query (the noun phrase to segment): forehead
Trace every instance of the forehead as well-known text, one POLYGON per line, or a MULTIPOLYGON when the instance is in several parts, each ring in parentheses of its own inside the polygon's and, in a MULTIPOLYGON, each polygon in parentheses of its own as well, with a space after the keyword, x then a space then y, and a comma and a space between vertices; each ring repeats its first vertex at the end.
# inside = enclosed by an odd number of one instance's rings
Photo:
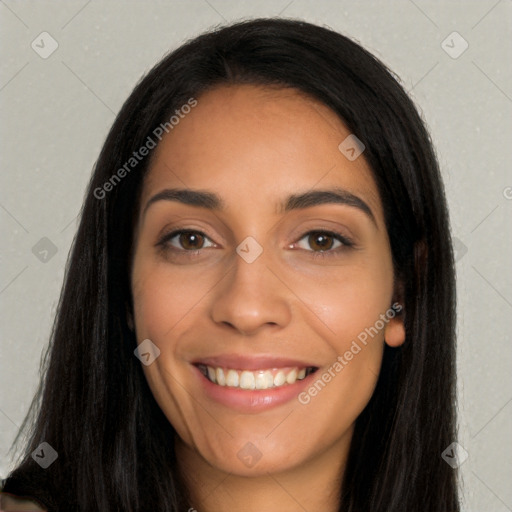
POLYGON ((149 171, 144 183, 142 205, 152 195, 166 187, 173 187, 214 190, 229 202, 234 199, 255 202, 274 207, 285 193, 335 186, 341 187, 354 194, 364 197, 377 214, 381 208, 378 192, 370 169, 363 157, 350 161, 337 146, 351 134, 340 118, 327 106, 294 89, 273 88, 250 85, 220 86, 199 96, 197 106, 181 118, 179 123, 162 140, 154 151, 149 171))

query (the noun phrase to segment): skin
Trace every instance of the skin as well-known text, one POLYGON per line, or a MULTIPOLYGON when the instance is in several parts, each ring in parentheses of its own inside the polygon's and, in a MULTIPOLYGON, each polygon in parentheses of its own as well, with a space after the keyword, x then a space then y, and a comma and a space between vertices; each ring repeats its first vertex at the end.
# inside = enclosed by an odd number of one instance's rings
POLYGON ((337 510, 340 485, 355 421, 372 396, 380 368, 384 343, 397 347, 406 339, 401 315, 394 318, 305 406, 295 399, 257 414, 244 414, 207 398, 199 385, 191 360, 226 353, 253 355, 262 354, 297 358, 319 367, 320 377, 366 328, 373 326, 397 298, 390 247, 379 194, 364 154, 350 162, 337 147, 351 133, 328 107, 292 89, 275 89, 246 85, 215 88, 198 98, 198 104, 156 147, 143 189, 141 208, 136 230, 131 280, 134 303, 133 324, 138 342, 148 338, 161 350, 160 356, 143 370, 156 400, 177 432, 176 448, 192 499, 191 507, 202 511, 263 510, 337 510), (351 205, 330 203, 284 212, 278 206, 291 194, 340 186, 367 203, 374 217, 351 205), (216 192, 225 203, 225 210, 217 211, 166 200, 156 201, 143 213, 148 200, 163 189, 175 187, 216 192), (175 236, 164 249, 156 245, 163 236, 181 228, 202 232, 197 257, 190 256, 190 238, 175 236), (308 233, 313 230, 338 232, 355 243, 352 248, 327 235, 326 257, 313 258, 322 249, 308 233), (234 250, 249 235, 264 249, 256 260, 249 264, 234 250), (256 446, 262 457, 254 467, 245 466, 236 453, 249 442, 256 446))
POLYGON ((10 512, 45 512, 46 510, 38 505, 35 501, 30 500, 18 497, 4 493, 0 493, 0 510, 4 510, 10 512))

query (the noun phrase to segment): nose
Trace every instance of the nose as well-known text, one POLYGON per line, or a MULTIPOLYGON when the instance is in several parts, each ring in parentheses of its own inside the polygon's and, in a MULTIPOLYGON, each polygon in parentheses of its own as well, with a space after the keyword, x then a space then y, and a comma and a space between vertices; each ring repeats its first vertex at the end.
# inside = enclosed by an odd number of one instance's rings
POLYGON ((262 329, 270 328, 283 328, 291 321, 291 311, 290 304, 293 294, 278 271, 276 265, 272 265, 265 250, 258 258, 251 262, 247 261, 235 252, 233 265, 218 285, 214 288, 212 297, 211 316, 214 322, 229 326, 246 336, 254 335, 262 329))

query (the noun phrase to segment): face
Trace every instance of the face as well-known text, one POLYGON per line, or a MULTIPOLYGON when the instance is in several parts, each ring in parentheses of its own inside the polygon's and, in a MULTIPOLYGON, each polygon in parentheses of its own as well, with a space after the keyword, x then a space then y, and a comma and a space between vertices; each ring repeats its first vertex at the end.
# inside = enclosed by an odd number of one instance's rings
POLYGON ((179 444, 192 455, 219 470, 243 476, 285 471, 347 450, 355 420, 374 393, 385 343, 395 346, 404 341, 403 323, 391 308, 395 298, 392 259, 379 193, 363 154, 354 160, 352 151, 343 153, 337 146, 351 134, 331 109, 291 89, 272 89, 246 85, 217 88, 198 98, 198 104, 160 141, 144 184, 135 240, 131 279, 134 304, 134 324, 138 344, 148 339, 160 350, 159 356, 143 369, 155 399, 177 432, 179 444))

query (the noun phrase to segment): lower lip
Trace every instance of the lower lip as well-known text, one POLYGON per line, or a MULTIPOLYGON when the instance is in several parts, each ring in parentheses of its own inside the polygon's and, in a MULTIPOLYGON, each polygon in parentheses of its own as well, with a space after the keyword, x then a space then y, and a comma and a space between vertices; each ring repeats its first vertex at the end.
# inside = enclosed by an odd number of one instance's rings
POLYGON ((218 385, 211 382, 195 365, 194 367, 200 379, 202 387, 208 398, 228 407, 235 409, 245 413, 258 413, 286 403, 294 399, 308 386, 310 381, 317 372, 315 372, 292 384, 287 384, 280 387, 263 390, 245 390, 238 388, 218 385))

